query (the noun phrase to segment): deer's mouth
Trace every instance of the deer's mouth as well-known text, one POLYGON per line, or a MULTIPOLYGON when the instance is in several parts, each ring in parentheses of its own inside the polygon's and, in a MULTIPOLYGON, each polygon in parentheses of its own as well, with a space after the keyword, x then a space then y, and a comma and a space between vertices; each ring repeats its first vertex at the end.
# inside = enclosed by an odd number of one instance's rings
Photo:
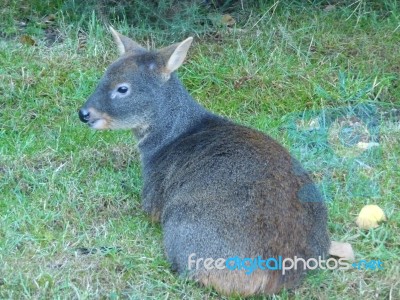
POLYGON ((97 119, 91 120, 87 123, 89 127, 95 129, 100 130, 107 129, 109 128, 108 121, 108 120, 104 118, 99 118, 101 119, 97 119))
POLYGON ((90 109, 81 109, 79 113, 79 116, 82 122, 86 123, 89 127, 98 130, 106 129, 110 128, 111 119, 109 115, 106 113, 99 112, 99 111, 93 108, 88 108, 90 109))

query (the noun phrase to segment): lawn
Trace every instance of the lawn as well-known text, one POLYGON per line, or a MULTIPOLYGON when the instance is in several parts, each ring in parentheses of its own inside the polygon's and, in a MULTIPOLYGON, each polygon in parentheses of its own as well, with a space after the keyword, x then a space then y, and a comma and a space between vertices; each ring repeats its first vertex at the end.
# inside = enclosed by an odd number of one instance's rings
MULTIPOLYGON (((311 272, 300 288, 267 298, 280 299, 400 299, 400 5, 396 0, 374 1, 359 0, 354 2, 334 1, 335 5, 302 1, 271 1, 246 14, 239 8, 230 14, 238 22, 228 28, 216 11, 209 18, 214 22, 205 32, 192 27, 174 32, 130 26, 128 19, 112 22, 115 28, 145 45, 160 47, 179 41, 189 34, 195 37, 186 64, 178 71, 182 81, 194 97, 209 110, 265 132, 284 144, 311 172, 326 197, 329 214, 329 230, 333 240, 352 243, 357 260, 382 260, 385 270, 320 270, 311 272), (375 229, 361 231, 354 221, 365 204, 378 204, 384 211, 388 220, 375 229), (356 146, 360 141, 372 146, 361 151, 356 146)), ((142 182, 139 158, 131 132, 119 131, 94 132, 79 121, 77 111, 94 89, 105 69, 118 55, 103 18, 96 13, 83 13, 79 18, 70 16, 58 1, 46 1, 49 5, 39 6, 40 1, 21 1, 6 1, 0 13, 0 299, 223 299, 212 289, 203 288, 172 273, 164 256, 161 227, 151 222, 141 208, 140 194, 142 182)))

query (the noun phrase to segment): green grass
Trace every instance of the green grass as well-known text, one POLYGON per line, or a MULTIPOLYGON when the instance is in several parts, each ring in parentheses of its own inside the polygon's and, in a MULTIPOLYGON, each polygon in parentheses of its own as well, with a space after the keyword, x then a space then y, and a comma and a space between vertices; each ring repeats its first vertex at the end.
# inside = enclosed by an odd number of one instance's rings
MULTIPOLYGON (((279 3, 266 13, 268 6, 259 14, 254 13, 232 30, 220 29, 211 35, 197 36, 180 75, 187 87, 198 101, 211 110, 268 133, 289 148, 311 171, 329 197, 329 230, 333 240, 350 242, 356 253, 356 259, 379 259, 384 262, 384 271, 313 271, 300 288, 271 297, 277 299, 398 299, 400 295, 400 242, 399 227, 400 129, 399 125, 400 93, 399 75, 400 7, 395 0, 382 2, 360 1, 351 6, 339 5, 329 12, 322 4, 311 5, 303 2, 279 3), (342 118, 352 107, 374 107, 374 115, 380 117, 376 127, 379 147, 355 158, 369 165, 361 165, 354 159, 334 153, 325 140, 333 121, 314 136, 304 128, 295 126, 321 116, 322 112, 342 118), (386 213, 389 220, 376 229, 365 231, 356 228, 355 219, 363 205, 377 203, 386 213), (369 194, 366 188, 371 183, 378 187, 369 194)), ((26 26, 20 26, 19 11, 13 2, 1 9, 0 76, 0 299, 49 298, 220 299, 214 291, 200 287, 173 274, 164 258, 161 227, 151 222, 141 209, 140 200, 141 181, 139 159, 132 134, 128 132, 93 132, 83 125, 77 117, 77 110, 90 94, 107 66, 117 55, 109 33, 95 15, 81 16, 87 24, 71 22, 61 11, 61 2, 54 1, 56 18, 52 27, 62 39, 54 44, 46 42, 48 28, 39 12, 28 11, 33 16, 26 26), (87 35, 86 46, 78 50, 78 28, 82 25, 87 35), (20 39, 26 34, 37 43, 34 47, 20 39), (83 248, 104 250, 87 254, 83 248)), ((125 20, 114 26, 145 44, 162 46, 178 40, 165 40, 167 33, 155 30, 148 37, 143 29, 129 29, 125 20)))

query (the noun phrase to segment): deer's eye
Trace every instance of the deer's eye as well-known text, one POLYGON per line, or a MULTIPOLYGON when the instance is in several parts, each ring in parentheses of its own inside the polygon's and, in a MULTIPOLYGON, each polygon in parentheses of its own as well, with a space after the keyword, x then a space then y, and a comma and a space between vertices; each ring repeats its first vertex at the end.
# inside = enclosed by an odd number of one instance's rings
POLYGON ((124 94, 128 91, 128 87, 126 86, 120 86, 117 90, 118 93, 124 94))

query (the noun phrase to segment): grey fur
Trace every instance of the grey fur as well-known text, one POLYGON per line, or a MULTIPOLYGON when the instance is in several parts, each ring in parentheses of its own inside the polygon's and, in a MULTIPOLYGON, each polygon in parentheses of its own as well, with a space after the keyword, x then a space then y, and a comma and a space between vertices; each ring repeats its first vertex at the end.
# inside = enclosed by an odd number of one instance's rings
POLYGON ((127 38, 113 33, 115 38, 127 43, 118 46, 129 50, 109 67, 93 94, 82 108, 84 112, 90 111, 90 117, 84 120, 96 128, 96 120, 104 118, 103 129, 132 128, 137 139, 143 171, 144 188, 142 194, 143 207, 154 219, 161 222, 164 230, 164 242, 166 255, 173 268, 181 274, 186 274, 203 283, 208 282, 223 293, 236 293, 244 295, 277 292, 283 287, 289 288, 297 286, 304 274, 302 270, 291 270, 283 277, 279 271, 262 271, 269 275, 262 280, 272 282, 259 284, 249 277, 254 286, 249 293, 246 281, 233 283, 230 273, 219 274, 215 271, 209 272, 204 269, 188 272, 188 256, 194 252, 197 258, 227 258, 232 256, 247 257, 301 257, 306 259, 326 255, 330 244, 327 232, 327 212, 322 197, 304 169, 284 148, 271 138, 257 131, 237 124, 209 112, 192 99, 175 74, 166 74, 165 66, 176 45, 157 51, 132 51, 136 43, 129 45, 127 38), (124 82, 131 89, 127 97, 117 96, 116 87, 124 82))

